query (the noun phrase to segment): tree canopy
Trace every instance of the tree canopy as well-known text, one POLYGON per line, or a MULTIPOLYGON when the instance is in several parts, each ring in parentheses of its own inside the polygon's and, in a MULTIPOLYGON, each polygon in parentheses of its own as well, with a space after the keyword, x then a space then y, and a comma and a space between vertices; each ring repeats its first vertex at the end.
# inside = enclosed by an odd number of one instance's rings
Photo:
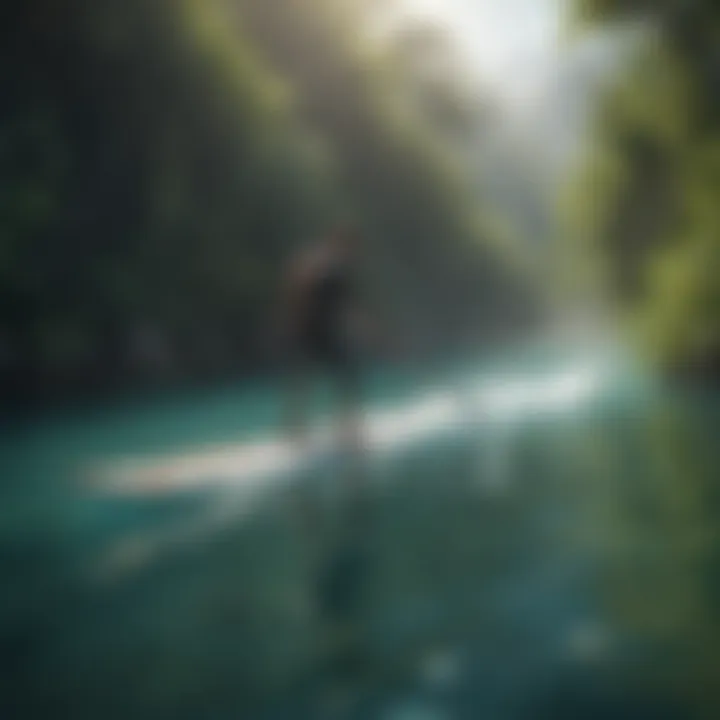
MULTIPOLYGON (((145 377, 200 378, 266 366, 270 353, 267 323, 279 269, 292 248, 342 217, 352 217, 367 237, 377 294, 413 346, 437 349, 463 333, 479 336, 530 318, 532 303, 511 262, 497 248, 485 223, 479 199, 449 140, 417 102, 407 102, 407 88, 392 56, 366 40, 374 11, 371 4, 337 0, 95 0, 32 0, 8 5, 2 12, 2 59, 8 71, 0 81, 0 215, 3 231, 0 241, 0 347, 5 389, 24 397, 33 392, 124 385, 145 377)), ((462 117, 451 92, 435 90, 435 108, 462 117)))
POLYGON ((571 232, 583 254, 603 267, 604 289, 636 338, 658 362, 673 367, 718 370, 720 363, 720 212, 716 200, 720 179, 720 7, 710 0, 693 2, 579 2, 580 17, 589 22, 638 22, 645 31, 636 53, 603 104, 595 128, 591 155, 574 196, 571 232))

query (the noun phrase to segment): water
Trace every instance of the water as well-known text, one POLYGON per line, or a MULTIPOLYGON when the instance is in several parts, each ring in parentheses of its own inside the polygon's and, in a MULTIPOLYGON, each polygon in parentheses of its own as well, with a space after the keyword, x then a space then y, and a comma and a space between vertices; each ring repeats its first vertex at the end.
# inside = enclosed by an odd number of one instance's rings
MULTIPOLYGON (((486 718, 502 720, 545 718, 677 718, 718 716, 720 558, 715 516, 719 460, 713 433, 720 414, 720 396, 664 390, 616 357, 537 348, 500 359, 458 363, 455 367, 376 373, 368 383, 367 420, 372 449, 363 464, 369 494, 359 521, 347 499, 348 460, 329 451, 284 455, 276 430, 280 399, 274 386, 239 387, 51 417, 5 435, 0 444, 4 495, 0 513, 0 620, 4 688, 0 701, 2 718, 300 718, 486 718)), ((320 426, 329 406, 322 397, 315 411, 320 426)))

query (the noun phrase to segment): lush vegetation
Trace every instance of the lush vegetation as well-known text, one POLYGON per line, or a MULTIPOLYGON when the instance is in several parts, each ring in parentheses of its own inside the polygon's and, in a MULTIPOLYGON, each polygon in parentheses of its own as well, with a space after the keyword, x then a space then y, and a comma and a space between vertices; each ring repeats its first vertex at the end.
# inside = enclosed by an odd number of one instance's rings
POLYGON ((342 218, 351 218, 366 234, 375 295, 410 348, 439 348, 467 333, 477 338, 529 317, 527 292, 483 225, 482 213, 458 154, 458 127, 471 123, 475 110, 450 83, 409 83, 408 64, 418 59, 417 43, 365 42, 377 16, 370 3, 309 0, 289 4, 278 0, 33 0, 4 7, 1 27, 3 67, 0 119, 0 350, 4 390, 25 401, 30 395, 124 386, 142 379, 184 381, 264 367, 273 354, 268 322, 279 268, 293 247, 342 218))
POLYGON ((587 22, 636 23, 641 30, 637 50, 605 102, 598 119, 591 157, 585 168, 585 177, 574 192, 572 234, 589 270, 600 268, 604 291, 652 357, 669 367, 717 372, 720 367, 720 209, 717 203, 720 175, 720 7, 710 0, 695 2, 595 2, 580 2, 581 17, 587 22))

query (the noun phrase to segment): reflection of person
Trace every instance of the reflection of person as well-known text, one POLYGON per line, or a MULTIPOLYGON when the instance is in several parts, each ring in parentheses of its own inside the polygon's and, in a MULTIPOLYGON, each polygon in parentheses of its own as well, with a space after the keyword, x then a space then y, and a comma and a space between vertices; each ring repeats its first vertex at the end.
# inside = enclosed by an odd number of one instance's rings
POLYGON ((360 440, 356 416, 359 400, 358 354, 360 337, 364 320, 358 303, 356 269, 358 238, 351 230, 343 227, 337 229, 320 242, 303 253, 291 263, 285 278, 282 314, 292 365, 292 385, 288 405, 288 422, 292 433, 302 436, 304 429, 304 419, 308 374, 315 366, 330 372, 336 382, 343 410, 342 427, 345 440, 356 447, 360 440))

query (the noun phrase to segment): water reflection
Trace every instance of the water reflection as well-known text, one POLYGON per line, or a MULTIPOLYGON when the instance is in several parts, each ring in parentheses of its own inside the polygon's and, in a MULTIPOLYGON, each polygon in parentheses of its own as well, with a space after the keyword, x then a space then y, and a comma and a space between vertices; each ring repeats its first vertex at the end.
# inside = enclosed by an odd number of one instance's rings
MULTIPOLYGON (((358 465, 374 468, 429 441, 436 446, 459 434, 465 442, 476 443, 479 436, 484 439, 476 460, 480 467, 459 467, 459 473, 480 478, 479 487, 490 494, 510 487, 512 436, 518 426, 535 417, 545 420, 555 414, 573 412, 601 389, 602 375, 598 368, 584 364, 541 377, 525 376, 486 378, 480 383, 472 376, 453 380, 454 388, 441 388, 420 394, 396 407, 373 411, 364 419, 366 452, 364 458, 346 458, 337 443, 333 425, 320 426, 309 444, 301 446, 279 435, 157 458, 116 460, 95 471, 93 479, 99 490, 120 495, 159 496, 198 490, 224 490, 199 517, 189 522, 185 518, 175 526, 121 540, 101 563, 100 573, 122 573, 152 561, 158 554, 196 541, 256 510, 259 503, 278 492, 278 486, 300 485, 329 472, 331 484, 339 488, 344 483, 337 480, 363 471, 358 465)), ((384 474, 362 472, 366 483, 380 480, 384 474)))
POLYGON ((716 402, 668 396, 652 404, 641 419, 619 418, 594 440, 604 463, 590 466, 597 495, 592 519, 604 601, 616 622, 638 648, 641 660, 632 668, 632 676, 652 688, 664 688, 676 694, 701 717, 716 717, 718 712, 718 653, 716 639, 718 616, 713 590, 713 568, 718 542, 711 496, 719 460, 714 444, 708 443, 708 424, 716 402))
MULTIPOLYGON (((439 717, 444 718, 712 718, 718 716, 718 538, 714 520, 718 458, 713 436, 720 405, 714 398, 638 388, 632 379, 589 370, 587 365, 498 385, 495 375, 473 383, 477 412, 451 387, 440 387, 393 407, 376 405, 370 419, 378 438, 365 469, 371 481, 362 503, 335 488, 340 464, 325 461, 271 477, 253 469, 237 487, 201 472, 199 481, 142 493, 131 483, 126 495, 118 487, 59 503, 44 536, 29 525, 13 535, 3 567, 12 591, 3 602, 4 637, 17 708, 31 696, 38 712, 82 701, 84 717, 250 717, 263 719, 439 717), (314 514, 303 517, 288 487, 306 486, 314 514)), ((196 470, 207 458, 198 452, 196 470)))

